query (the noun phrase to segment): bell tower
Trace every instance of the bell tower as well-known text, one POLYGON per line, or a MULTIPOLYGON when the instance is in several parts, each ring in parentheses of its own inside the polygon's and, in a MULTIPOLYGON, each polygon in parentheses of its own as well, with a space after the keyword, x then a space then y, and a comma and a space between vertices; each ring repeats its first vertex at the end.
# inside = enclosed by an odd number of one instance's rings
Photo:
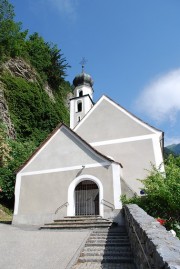
POLYGON ((82 73, 76 76, 73 81, 74 89, 74 97, 70 99, 70 128, 73 129, 93 106, 94 105, 93 100, 93 81, 90 75, 85 73, 84 70, 84 65, 82 65, 82 73))

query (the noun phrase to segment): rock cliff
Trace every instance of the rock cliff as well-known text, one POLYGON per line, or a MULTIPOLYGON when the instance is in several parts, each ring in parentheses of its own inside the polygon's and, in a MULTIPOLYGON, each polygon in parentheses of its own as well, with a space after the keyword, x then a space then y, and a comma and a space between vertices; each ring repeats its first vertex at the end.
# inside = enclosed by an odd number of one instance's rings
MULTIPOLYGON (((44 84, 43 88, 49 97, 52 103, 55 103, 56 101, 55 97, 51 88, 48 84, 47 82, 43 83, 39 75, 33 67, 23 59, 21 58, 16 58, 14 59, 10 59, 4 63, 0 65, 0 120, 5 124, 7 128, 7 132, 9 137, 15 139, 16 137, 16 132, 9 111, 8 103, 5 97, 6 86, 3 82, 3 75, 7 73, 9 74, 13 77, 17 77, 22 78, 27 81, 30 82, 34 83, 38 85, 40 84, 44 84)), ((68 106, 68 100, 67 101, 65 97, 64 103, 67 108, 68 106)), ((69 99, 70 92, 67 96, 67 99, 69 99)))

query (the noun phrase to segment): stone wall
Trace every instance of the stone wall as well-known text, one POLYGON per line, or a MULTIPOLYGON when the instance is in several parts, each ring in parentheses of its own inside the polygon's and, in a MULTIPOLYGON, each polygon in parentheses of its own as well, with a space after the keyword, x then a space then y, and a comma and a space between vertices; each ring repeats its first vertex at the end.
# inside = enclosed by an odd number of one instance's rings
POLYGON ((136 264, 138 269, 172 269, 180 269, 180 241, 177 237, 173 237, 171 233, 166 230, 157 220, 150 216, 143 210, 136 205, 132 204, 130 205, 125 205, 124 207, 125 221, 131 244, 132 249, 135 259, 136 264))

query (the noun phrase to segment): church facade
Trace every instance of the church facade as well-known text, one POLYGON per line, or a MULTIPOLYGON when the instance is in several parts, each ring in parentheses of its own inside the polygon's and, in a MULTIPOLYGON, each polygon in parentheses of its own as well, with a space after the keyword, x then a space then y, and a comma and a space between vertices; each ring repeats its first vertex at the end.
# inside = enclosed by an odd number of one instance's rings
POLYGON ((120 197, 123 193, 130 197, 135 194, 139 195, 142 184, 136 179, 144 179, 151 168, 151 164, 163 168, 163 157, 162 153, 163 145, 163 133, 153 127, 148 125, 106 96, 102 96, 95 105, 93 101, 93 82, 91 77, 83 71, 80 75, 76 76, 73 82, 74 86, 74 96, 70 101, 70 128, 63 124, 61 124, 55 129, 17 173, 15 191, 15 204, 13 220, 13 224, 43 224, 65 216, 88 215, 98 215, 108 218, 114 218, 122 208, 120 197))

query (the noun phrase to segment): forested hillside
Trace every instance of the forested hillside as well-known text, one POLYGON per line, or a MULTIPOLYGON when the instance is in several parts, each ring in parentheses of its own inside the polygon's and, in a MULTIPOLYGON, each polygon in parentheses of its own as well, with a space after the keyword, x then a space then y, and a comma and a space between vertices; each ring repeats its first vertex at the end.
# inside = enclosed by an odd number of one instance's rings
POLYGON ((178 155, 176 156, 180 155, 180 143, 178 144, 173 144, 166 147, 166 148, 172 152, 176 155, 178 155))
POLYGON ((55 127, 60 122, 69 123, 69 112, 66 104, 67 97, 72 91, 70 83, 65 80, 66 72, 69 66, 60 49, 54 44, 47 42, 37 33, 28 36, 28 30, 22 32, 22 24, 15 21, 14 7, 6 0, 0 0, 0 203, 7 204, 13 208, 14 196, 14 192, 15 174, 20 165, 27 159, 34 150, 55 127))

